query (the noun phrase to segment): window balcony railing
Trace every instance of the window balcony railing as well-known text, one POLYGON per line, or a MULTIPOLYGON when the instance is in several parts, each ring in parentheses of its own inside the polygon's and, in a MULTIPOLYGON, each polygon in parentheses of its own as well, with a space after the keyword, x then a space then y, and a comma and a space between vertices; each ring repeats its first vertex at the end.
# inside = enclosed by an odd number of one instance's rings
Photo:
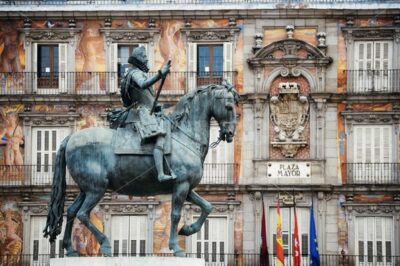
POLYGON ((235 173, 237 169, 237 164, 233 163, 205 163, 204 166, 203 173, 203 177, 201 181, 201 184, 234 184, 234 179, 235 173))
MULTIPOLYGON (((54 169, 52 165, 17 165, 13 166, 7 165, 0 165, 0 186, 6 187, 27 186, 51 186, 52 184, 54 169)), ((67 185, 71 185, 72 186, 76 185, 67 170, 66 181, 67 185)))
MULTIPOLYGON (((367 265, 374 266, 378 265, 387 266, 395 266, 400 265, 400 256, 368 255, 351 255, 329 254, 320 254, 320 265, 327 266, 363 266, 367 265)), ((211 253, 187 253, 185 257, 194 258, 204 258, 206 266, 240 266, 257 266, 266 265, 265 263, 261 264, 260 261, 260 254, 254 253, 211 253)), ((52 255, 46 254, 22 254, 20 255, 0 255, 0 265, 11 265, 26 266, 30 265, 41 266, 46 266, 50 265, 50 259, 52 258, 65 257, 56 254, 52 255)), ((172 257, 173 253, 146 253, 144 254, 121 254, 113 255, 116 257, 155 257, 172 257)), ((301 255, 301 265, 310 265, 309 255, 301 255)), ((293 265, 293 255, 285 255, 285 265, 293 265)), ((272 254, 268 255, 269 265, 275 265, 276 256, 272 254)))
POLYGON ((234 4, 274 4, 286 4, 290 5, 303 4, 322 4, 326 5, 343 4, 363 4, 386 3, 392 4, 395 3, 399 3, 399 0, 1 0, 0 5, 94 5, 92 4, 101 5, 125 5, 129 4, 154 5, 173 5, 177 4, 186 5, 193 5, 234 4))
POLYGON ((391 69, 389 70, 346 70, 347 78, 347 87, 346 92, 349 94, 368 94, 391 93, 400 93, 400 69, 391 69))
MULTIPOLYGON (((0 95, 63 95, 103 95, 119 93, 119 87, 121 78, 117 72, 48 72, 44 73, 32 72, 0 72, 0 95)), ((162 94, 169 95, 182 95, 202 85, 215 84, 220 84, 225 79, 229 81, 232 85, 235 85, 236 72, 232 71, 214 72, 204 72, 200 73, 184 71, 186 72, 171 72, 167 77, 164 84, 162 94)), ((158 72, 150 72, 149 76, 155 75, 158 72)), ((159 82, 154 87, 159 89, 159 82)))
POLYGON ((400 185, 400 163, 343 163, 346 170, 347 178, 347 184, 393 184, 400 185))
MULTIPOLYGON (((16 166, 0 165, 0 186, 7 187, 30 186, 51 186, 52 184, 54 170, 54 166, 50 165, 22 165, 16 166)), ((204 164, 203 178, 202 179, 201 184, 233 184, 235 172, 237 168, 237 164, 229 163, 213 163, 209 164, 204 164)), ((67 184, 72 186, 76 185, 67 171, 66 181, 67 179, 67 184)))

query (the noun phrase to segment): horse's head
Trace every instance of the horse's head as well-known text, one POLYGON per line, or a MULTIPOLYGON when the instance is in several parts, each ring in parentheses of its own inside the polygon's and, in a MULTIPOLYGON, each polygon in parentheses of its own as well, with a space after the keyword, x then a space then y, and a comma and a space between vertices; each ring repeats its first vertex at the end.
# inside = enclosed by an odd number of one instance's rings
POLYGON ((220 139, 228 142, 232 142, 235 133, 236 125, 236 105, 239 99, 239 95, 233 87, 224 81, 223 85, 213 90, 212 115, 217 121, 220 127, 219 136, 220 139))

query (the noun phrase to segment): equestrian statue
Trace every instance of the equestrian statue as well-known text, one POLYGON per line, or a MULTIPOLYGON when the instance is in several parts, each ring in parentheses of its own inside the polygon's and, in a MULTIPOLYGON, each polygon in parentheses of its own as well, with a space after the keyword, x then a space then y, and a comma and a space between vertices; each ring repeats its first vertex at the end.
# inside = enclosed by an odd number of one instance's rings
POLYGON ((73 221, 76 217, 91 231, 101 246, 100 250, 103 256, 111 256, 111 246, 106 236, 94 226, 90 220, 90 212, 101 199, 107 190, 126 195, 141 196, 149 196, 163 194, 172 194, 171 220, 169 246, 176 256, 186 256, 185 252, 177 242, 178 226, 181 216, 181 211, 185 200, 201 207, 201 215, 195 222, 189 225, 185 224, 179 231, 180 235, 188 236, 198 232, 212 210, 212 205, 193 190, 200 182, 203 175, 203 164, 209 148, 210 122, 213 117, 218 123, 220 128, 218 141, 232 142, 235 133, 236 121, 236 106, 239 100, 239 95, 229 83, 224 81, 221 85, 212 85, 202 86, 189 92, 182 97, 171 114, 164 113, 158 102, 163 83, 170 70, 171 64, 170 60, 152 77, 147 77, 148 70, 146 52, 142 46, 134 49, 128 61, 132 66, 121 81, 121 96, 125 108, 112 112, 109 117, 110 128, 89 128, 73 133, 63 140, 57 152, 50 203, 44 234, 52 243, 62 231, 66 186, 66 169, 80 189, 80 193, 66 211, 66 223, 63 243, 67 256, 75 256, 79 255, 73 248, 71 241, 73 221), (152 86, 159 81, 160 86, 156 96, 152 86))

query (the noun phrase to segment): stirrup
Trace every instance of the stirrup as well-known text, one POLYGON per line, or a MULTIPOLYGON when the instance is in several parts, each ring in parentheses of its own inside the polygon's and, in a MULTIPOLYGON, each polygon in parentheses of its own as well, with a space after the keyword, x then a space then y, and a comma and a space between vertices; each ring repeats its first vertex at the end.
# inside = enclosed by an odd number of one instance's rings
POLYGON ((161 175, 158 176, 158 181, 161 182, 162 182, 175 179, 177 178, 173 175, 169 175, 163 174, 164 175, 159 176, 161 175))

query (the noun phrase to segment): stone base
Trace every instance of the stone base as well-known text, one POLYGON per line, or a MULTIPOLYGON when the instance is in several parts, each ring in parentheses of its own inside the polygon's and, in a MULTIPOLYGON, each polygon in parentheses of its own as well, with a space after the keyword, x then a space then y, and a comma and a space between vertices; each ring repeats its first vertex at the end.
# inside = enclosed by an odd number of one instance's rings
POLYGON ((204 266, 205 264, 204 259, 194 258, 167 257, 166 257, 67 257, 63 258, 56 258, 50 259, 50 266, 80 266, 84 265, 107 266, 136 266, 134 265, 143 266, 188 266, 186 265, 195 266, 204 266))

